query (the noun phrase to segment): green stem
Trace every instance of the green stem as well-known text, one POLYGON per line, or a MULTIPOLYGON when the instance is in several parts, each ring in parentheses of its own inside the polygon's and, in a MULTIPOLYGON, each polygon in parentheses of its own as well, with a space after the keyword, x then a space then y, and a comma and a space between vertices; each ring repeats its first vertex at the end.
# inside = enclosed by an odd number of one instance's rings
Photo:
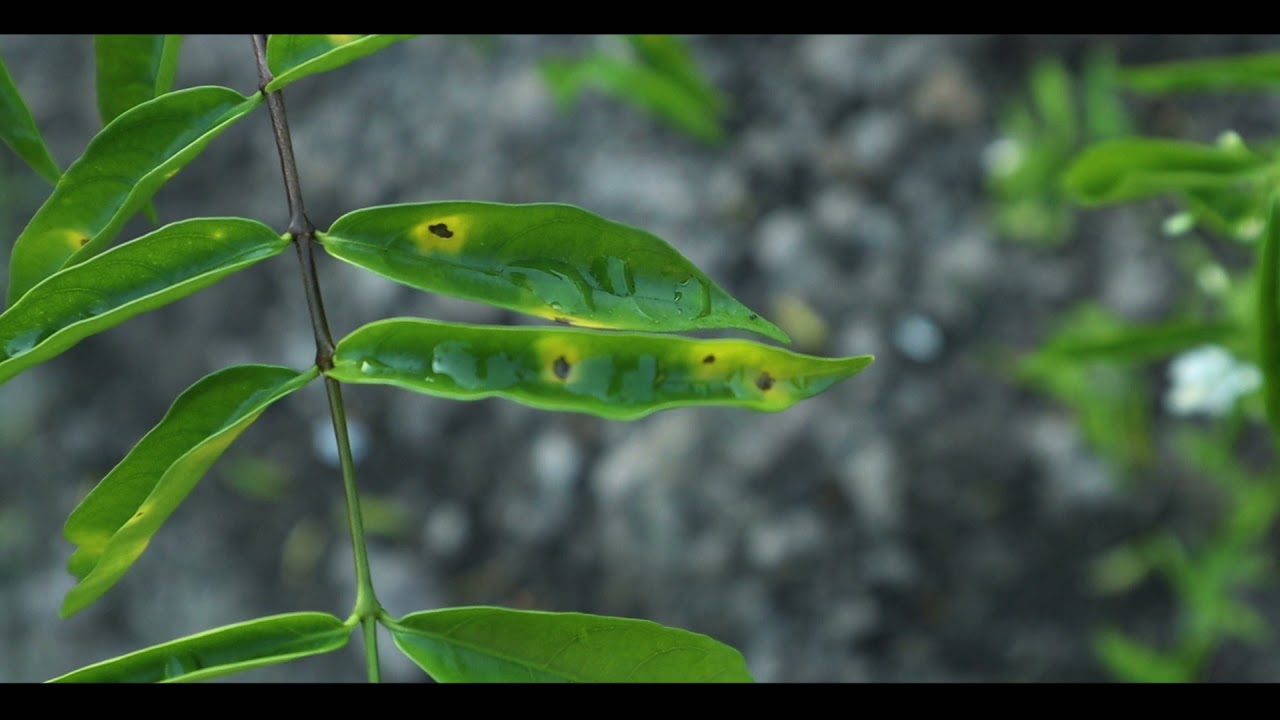
MULTIPOLYGON (((299 178, 288 127, 282 91, 265 93, 284 178, 290 214, 289 230, 298 254, 316 346, 316 363, 321 371, 331 369, 334 344, 325 314, 314 259, 315 229, 305 215, 299 178)), ((326 375, 325 384, 338 452, 352 544, 357 584, 356 600, 353 614, 359 618, 364 634, 368 676, 371 683, 380 681, 380 669, 377 648, 376 622, 378 617, 385 614, 375 594, 370 573, 361 511, 340 384, 326 375)), ((261 88, 265 88, 273 77, 266 63, 266 35, 252 35, 261 88)))
POLYGON ((345 495, 347 500, 348 520, 352 541, 357 584, 357 594, 354 612, 363 622, 375 620, 382 610, 374 592, 368 560, 363 523, 355 477, 340 384, 335 380, 326 376, 325 381, 337 445, 345 495))

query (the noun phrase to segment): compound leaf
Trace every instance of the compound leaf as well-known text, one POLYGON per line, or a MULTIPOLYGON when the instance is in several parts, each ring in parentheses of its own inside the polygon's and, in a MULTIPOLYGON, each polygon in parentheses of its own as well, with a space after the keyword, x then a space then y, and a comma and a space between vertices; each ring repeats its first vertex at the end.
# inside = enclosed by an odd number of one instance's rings
POLYGON ((1280 86, 1280 52, 1270 51, 1251 54, 1163 63, 1127 68, 1120 72, 1120 82, 1135 90, 1152 94, 1184 92, 1262 90, 1280 86))
POLYGON ((631 330, 666 331, 718 328, 733 328, 752 331, 782 342, 790 341, 782 331, 733 298, 666 242, 647 232, 609 220, 573 206, 557 204, 510 205, 484 202, 456 201, 369 207, 343 216, 318 238, 328 252, 340 259, 418 289, 438 292, 576 325, 631 330))
POLYGON ((1105 141, 1092 146, 1078 156, 1064 175, 1064 188, 1079 202, 1089 205, 1123 202, 1148 198, 1166 193, 1178 193, 1200 188, 1220 187, 1252 179, 1269 166, 1269 160, 1240 145, 1224 147, 1161 139, 1126 138, 1105 141))
POLYGON ((57 184, 61 172, 46 146, 30 112, 5 64, 0 59, 0 138, 35 171, 52 184, 57 184))
POLYGON ((571 613, 521 611, 492 607, 464 607, 414 613, 388 625, 397 646, 437 682, 752 682, 752 678, 740 652, 707 636, 642 620, 571 613))
POLYGON ((79 160, 73 163, 16 241, 11 259, 8 298, 10 306, 33 286, 64 267, 77 264, 103 251, 134 212, 143 206, 168 179, 191 160, 220 132, 261 103, 261 93, 248 97, 224 87, 197 87, 164 94, 124 112, 94 137, 79 160))
POLYGON ((329 375, 342 382, 388 384, 431 395, 467 400, 500 396, 538 408, 581 412, 619 420, 635 419, 661 409, 695 405, 727 405, 775 412, 823 391, 871 364, 871 355, 834 359, 809 356, 744 340, 705 340, 640 333, 603 333, 573 329, 464 325, 398 317, 365 325, 338 343, 329 375))
POLYGON ((111 35, 95 35, 96 80, 99 113, 104 126, 129 109, 168 92, 172 88, 182 41, 182 35, 111 35))
POLYGON ((167 414, 87 496, 71 514, 64 528, 64 537, 79 547, 68 560, 68 570, 80 581, 65 597, 60 613, 64 618, 88 606, 109 589, 136 561, 165 520, 171 514, 220 455, 270 404, 305 385, 319 374, 315 368, 302 372, 278 366, 242 365, 223 369, 202 379, 178 396, 167 414))
POLYGON ((414 35, 270 35, 267 42, 267 63, 274 77, 265 90, 269 92, 282 88, 288 84, 309 75, 330 71, 378 51, 395 42, 414 37, 414 35))
POLYGON ((87 336, 100 332, 143 312, 154 309, 209 286, 229 274, 283 251, 289 241, 258 221, 235 218, 201 218, 171 224, 108 251, 85 262, 60 271, 45 279, 0 316, 0 384, 22 371, 63 352, 87 336))
POLYGON ((125 683, 176 682, 203 680, 328 652, 345 646, 353 629, 334 616, 317 612, 299 612, 266 617, 213 629, 90 665, 54 679, 48 682, 125 683))

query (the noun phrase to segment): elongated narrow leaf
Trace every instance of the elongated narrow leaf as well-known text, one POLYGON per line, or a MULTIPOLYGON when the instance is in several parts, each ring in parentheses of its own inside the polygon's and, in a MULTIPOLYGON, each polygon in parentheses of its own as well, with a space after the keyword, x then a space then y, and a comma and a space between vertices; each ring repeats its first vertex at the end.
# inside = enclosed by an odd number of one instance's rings
POLYGON ((606 219, 576 207, 557 204, 508 205, 482 202, 456 201, 366 208, 342 216, 319 239, 327 251, 336 257, 418 289, 438 292, 580 326, 653 331, 730 328, 752 331, 782 342, 790 341, 782 331, 737 301, 663 240, 647 232, 606 219))
POLYGON ((0 138, 35 171, 51 183, 56 184, 62 173, 48 150, 28 108, 4 63, 0 59, 0 138))
POLYGON ((561 108, 570 106, 583 90, 590 88, 600 89, 628 102, 639 109, 653 114, 705 142, 715 143, 722 139, 718 105, 708 103, 706 95, 689 89, 683 80, 671 77, 664 70, 602 54, 596 54, 575 60, 547 60, 539 69, 561 108))
MULTIPOLYGON (((121 114, 135 106, 167 92, 171 89, 176 72, 182 35, 95 35, 95 48, 97 92, 99 113, 104 127, 121 114)), ((144 211, 153 224, 159 220, 152 202, 144 204, 144 211)))
POLYGON ((752 678, 740 652, 707 636, 642 620, 582 614, 511 610, 493 607, 466 607, 414 613, 388 626, 398 647, 438 682, 752 682, 752 678))
POLYGON ((1268 159, 1243 147, 1223 147, 1168 140, 1141 138, 1108 140, 1092 146, 1076 158, 1064 176, 1064 188, 1079 202, 1091 205, 1131 201, 1168 193, 1183 192, 1198 188, 1219 187, 1255 178, 1269 166, 1268 159))
POLYGON ((267 44, 267 63, 274 77, 266 88, 268 92, 277 90, 292 82, 307 76, 335 69, 378 51, 395 42, 414 37, 414 35, 270 35, 267 44))
POLYGON ((208 287, 229 274, 283 251, 289 241, 258 221, 235 218, 205 218, 173 223, 47 278, 0 315, 0 384, 26 369, 63 352, 87 336, 100 332, 143 312, 159 307, 208 287))
POLYGON ((126 111, 142 103, 168 92, 172 87, 182 40, 182 35, 95 35, 96 76, 99 113, 104 126, 126 111))
POLYGON ((132 108, 115 119, 90 142, 83 155, 67 170, 52 194, 21 233, 12 252, 8 301, 10 305, 43 279, 66 266, 75 265, 104 250, 126 222, 171 176, 196 156, 210 140, 258 105, 262 94, 247 97, 223 87, 198 87, 165 94, 132 108))
POLYGON ((277 366, 247 365, 231 367, 204 377, 177 398, 167 414, 91 492, 69 516, 63 535, 78 547, 68 562, 68 570, 80 581, 64 598, 61 614, 64 618, 88 606, 114 584, 143 552, 153 536, 224 450, 273 402, 305 385, 319 374, 315 368, 302 372, 277 366))
POLYGON ((428 394, 467 400, 499 395, 537 408, 583 412, 614 419, 635 419, 661 409, 697 405, 728 405, 775 412, 823 391, 871 364, 871 356, 831 359, 808 356, 743 340, 704 340, 636 333, 602 333, 572 329, 465 325, 401 318, 375 322, 360 328, 339 342, 329 375, 343 382, 389 384, 428 394))
POLYGON ((335 616, 317 612, 299 612, 261 618, 210 630, 90 665, 54 679, 49 682, 126 683, 175 682, 203 680, 337 650, 347 644, 352 629, 335 616))
POLYGON ((677 36, 663 34, 638 34, 625 36, 632 48, 644 64, 650 66, 675 82, 679 83, 691 94, 701 99, 704 104, 717 113, 723 111, 728 104, 727 99, 716 89, 699 69, 686 43, 677 36))
POLYGON ((1122 83, 1137 91, 1151 93, 1258 90, 1280 87, 1280 52, 1271 51, 1233 56, 1172 62, 1128 68, 1121 71, 1120 78, 1122 83))
POLYGON ((1093 636, 1093 648, 1100 661, 1120 680, 1128 682, 1155 683, 1184 683, 1194 681, 1198 670, 1198 661, 1184 659, 1174 652, 1162 653, 1132 639, 1118 631, 1108 627, 1095 632, 1093 636))
POLYGON ((1264 378, 1264 397, 1268 419, 1276 435, 1280 438, 1280 193, 1271 199, 1268 221, 1258 259, 1259 289, 1257 312, 1259 330, 1261 366, 1264 378))

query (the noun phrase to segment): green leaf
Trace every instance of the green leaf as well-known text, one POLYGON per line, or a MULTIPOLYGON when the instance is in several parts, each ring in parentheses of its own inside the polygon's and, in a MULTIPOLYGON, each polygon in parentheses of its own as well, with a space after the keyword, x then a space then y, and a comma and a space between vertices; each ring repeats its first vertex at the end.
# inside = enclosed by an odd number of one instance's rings
POLYGON ((203 680, 337 650, 347 644, 352 628, 334 616, 317 612, 298 612, 261 618, 210 630, 90 665, 54 679, 48 682, 123 683, 178 682, 203 680))
POLYGON ((1280 86, 1280 52, 1270 51, 1261 53, 1173 62, 1134 67, 1122 70, 1120 74, 1120 82, 1135 90, 1147 93, 1165 93, 1211 91, 1261 90, 1280 86))
POLYGON ((1118 90, 1118 68, 1111 53, 1096 48, 1087 55, 1084 68, 1082 93, 1087 139, 1093 141, 1123 136, 1132 132, 1132 124, 1118 90))
POLYGON ((639 109, 653 114, 705 142, 719 142, 723 137, 718 106, 708 104, 703 94, 689 90, 681 80, 674 79, 659 69, 602 54, 596 54, 575 60, 548 60, 539 65, 543 76, 558 104, 563 108, 569 107, 586 88, 598 88, 626 101, 639 109))
POLYGON ((655 331, 725 328, 749 330, 788 343, 785 333, 741 304, 659 237, 572 206, 556 204, 507 205, 483 202, 458 201, 373 207, 347 213, 317 237, 328 252, 338 258, 410 286, 582 326, 655 331))
POLYGON ((1121 680, 1131 682, 1181 683, 1195 681, 1196 667, 1174 654, 1163 654, 1133 640, 1115 630, 1105 629, 1094 633, 1093 644, 1095 653, 1114 675, 1121 680))
POLYGON ((387 624, 398 647, 438 682, 752 682, 752 678, 740 652, 707 636, 642 620, 581 614, 513 610, 491 607, 465 607, 415 613, 387 624))
POLYGON ((1229 322, 1211 322, 1196 318, 1139 325, 1130 324, 1092 304, 1088 304, 1070 316, 1069 320, 1041 349, 1041 354, 1053 355, 1056 360, 1077 364, 1096 361, 1124 364, 1158 360, 1199 345, 1226 342, 1242 331, 1229 322))
POLYGON ((388 384, 423 393, 464 400, 500 396, 538 408, 582 412, 613 419, 635 419, 661 409, 697 405, 726 405, 776 412, 823 391, 871 364, 871 355, 834 359, 808 356, 743 340, 702 340, 651 334, 603 333, 571 329, 464 325, 398 317, 365 325, 338 343, 329 376, 344 382, 388 384))
POLYGON ((258 221, 235 218, 203 218, 174 223, 112 249, 81 264, 62 270, 45 279, 0 316, 0 384, 26 369, 63 352, 87 336, 100 332, 143 312, 159 307, 209 286, 229 274, 283 251, 290 241, 258 221))
MULTIPOLYGON (((170 91, 175 76, 183 35, 95 35, 95 46, 97 90, 99 113, 104 127, 121 114, 137 105, 170 91)), ((148 202, 143 209, 153 224, 158 221, 153 203, 148 202)))
POLYGON ((635 34, 625 36, 632 48, 643 63, 680 85, 690 94, 696 97, 711 110, 717 113, 723 112, 728 104, 727 100, 706 78, 700 71, 686 43, 676 36, 663 34, 635 34))
POLYGON ((265 89, 270 92, 280 89, 290 83, 309 75, 330 71, 376 52, 395 42, 414 37, 414 35, 270 35, 267 44, 267 63, 274 77, 265 89))
POLYGON ((168 179, 203 150, 210 140, 262 102, 260 92, 248 98, 223 87, 198 87, 168 93, 134 107, 116 118, 91 141, 82 156, 69 168, 46 201, 20 235, 13 248, 7 302, 11 305, 40 281, 67 266, 78 264, 104 250, 134 212, 143 206, 168 179))
POLYGON ((1268 420, 1276 434, 1280 437, 1280 192, 1271 199, 1267 225, 1259 255, 1258 266, 1259 272, 1257 309, 1260 365, 1264 377, 1263 390, 1268 420))
POLYGON ((1093 145, 1076 158, 1064 175, 1064 188, 1080 203, 1090 205, 1123 202, 1148 198, 1162 194, 1184 192, 1197 188, 1221 187, 1254 180, 1269 167, 1268 159, 1241 146, 1224 147, 1169 140, 1141 138, 1126 138, 1106 141, 1093 145))
POLYGON ((35 171, 52 184, 57 184, 61 172, 44 142, 31 114, 5 64, 0 59, 0 138, 35 171))
POLYGON ((1183 198, 1193 218, 1214 231, 1251 244, 1257 242, 1265 228, 1264 220, 1269 196, 1268 189, 1264 183, 1254 183, 1251 187, 1245 188, 1228 186, 1191 189, 1183 193, 1183 198))
POLYGON ((182 35, 95 35, 96 74, 99 112, 104 126, 129 109, 168 92, 172 87, 182 40, 182 35))
POLYGON ((1044 124, 1046 132, 1058 143, 1069 146, 1075 144, 1077 135, 1076 120, 1077 111, 1074 99, 1072 83, 1069 73, 1061 62, 1056 60, 1042 60, 1035 65, 1032 71, 1030 83, 1033 104, 1039 117, 1044 124))
POLYGON ((154 427, 72 512, 64 528, 65 538, 78 546, 68 562, 68 570, 80 581, 66 596, 60 612, 64 618, 88 606, 111 587, 141 555, 155 533, 227 447, 273 402, 305 385, 319 374, 315 368, 302 372, 277 366, 246 365, 229 367, 205 377, 181 394, 158 425, 154 427))

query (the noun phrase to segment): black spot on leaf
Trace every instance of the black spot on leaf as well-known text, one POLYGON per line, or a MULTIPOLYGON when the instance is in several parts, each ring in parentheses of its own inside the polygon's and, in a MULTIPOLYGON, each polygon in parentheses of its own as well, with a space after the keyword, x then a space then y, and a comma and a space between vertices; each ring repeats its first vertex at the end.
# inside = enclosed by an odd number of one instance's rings
POLYGON ((91 238, 87 236, 85 236, 78 239, 77 242, 80 247, 83 247, 88 244, 91 238))
POLYGON ((763 391, 767 391, 773 387, 775 381, 769 373, 763 371, 756 380, 756 384, 759 389, 763 391))
POLYGON ((757 314, 753 313, 749 315, 749 320, 753 320, 751 321, 757 320, 759 316, 757 314))
POLYGON ((714 354, 708 354, 703 358, 702 362, 705 364, 710 364, 715 362, 715 358, 714 354))
POLYGON ((553 370, 556 376, 560 379, 567 379, 572 368, 564 356, 559 356, 555 361, 553 365, 553 370))
POLYGON ((438 223, 429 226, 428 229, 432 234, 442 238, 451 238, 454 234, 445 223, 438 223))

